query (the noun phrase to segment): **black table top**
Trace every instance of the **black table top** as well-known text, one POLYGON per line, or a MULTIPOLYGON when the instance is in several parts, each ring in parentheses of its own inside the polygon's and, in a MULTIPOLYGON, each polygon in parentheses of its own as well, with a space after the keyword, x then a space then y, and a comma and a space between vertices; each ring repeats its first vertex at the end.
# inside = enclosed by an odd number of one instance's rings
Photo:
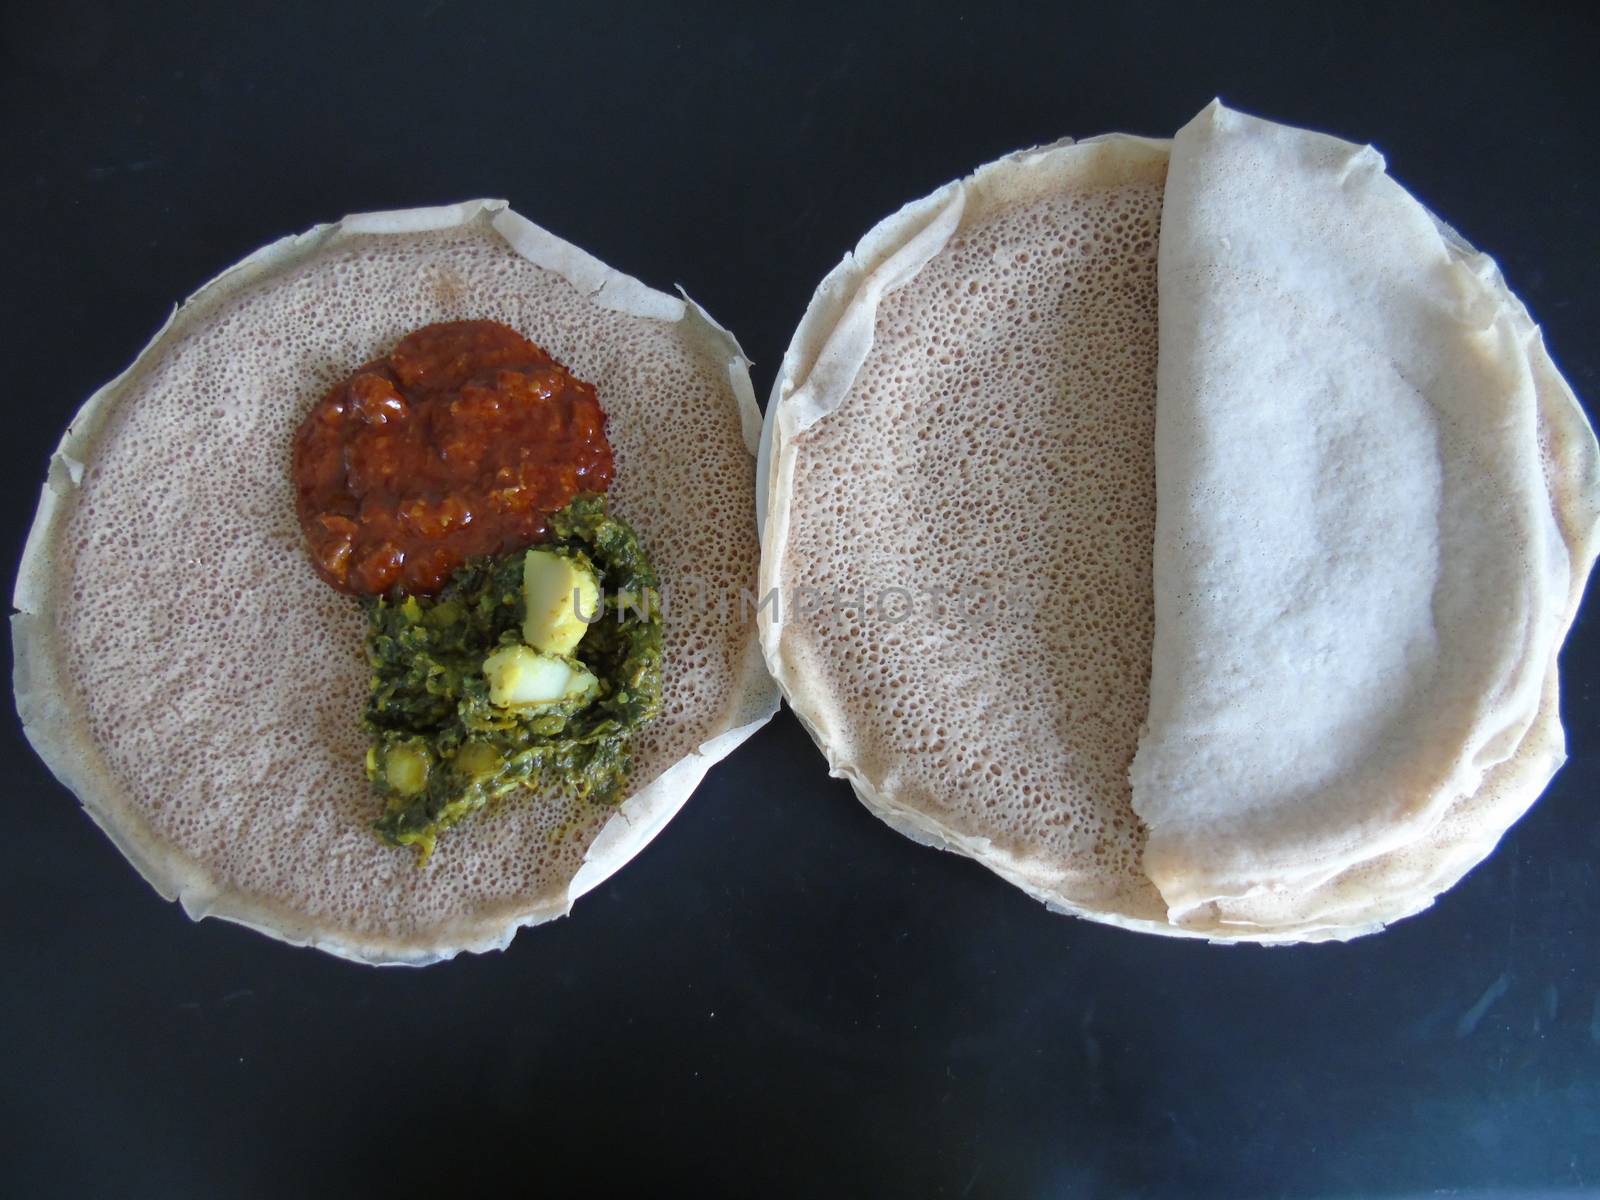
MULTIPOLYGON (((1564 704, 1572 761, 1494 855, 1427 913, 1354 945, 1275 949, 1178 944, 1056 916, 968 861, 915 846, 869 816, 786 712, 716 770, 662 836, 565 920, 521 934, 508 951, 416 971, 363 969, 217 921, 194 925, 142 883, 7 724, 8 832, 0 846, 1 1013, 10 1059, 0 1074, 0 1192, 11 1196, 403 1194, 501 1178, 609 1191, 689 1185, 708 1195, 1378 1197, 1600 1191, 1600 825, 1593 806, 1600 775, 1600 613, 1591 606, 1564 654, 1564 704)), ((1111 130, 1169 135, 1209 99, 1380 145, 1398 178, 1504 266, 1580 395, 1600 398, 1600 204, 1593 13, 1494 4, 1261 6, 843 6, 461 5, 206 5, 187 11, 36 2, 0 8, 0 321, 6 333, 5 537, 16 562, 48 453, 77 403, 126 364, 180 297, 257 245, 347 212, 502 195, 535 220, 655 286, 681 284, 744 341, 761 395, 816 283, 864 231, 904 201, 1020 145, 1111 130)))

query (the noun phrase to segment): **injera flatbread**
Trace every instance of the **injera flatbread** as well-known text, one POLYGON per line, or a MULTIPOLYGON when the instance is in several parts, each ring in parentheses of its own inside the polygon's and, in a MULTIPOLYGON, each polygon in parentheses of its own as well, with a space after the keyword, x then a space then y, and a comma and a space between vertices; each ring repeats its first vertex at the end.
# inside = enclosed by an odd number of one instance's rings
POLYGON ((181 307, 130 368, 80 409, 54 457, 17 583, 13 624, 16 696, 27 734, 42 757, 153 886, 196 918, 212 914, 359 961, 417 963, 506 945, 518 927, 558 916, 641 849, 679 808, 708 769, 772 715, 777 698, 761 662, 753 624, 736 606, 672 605, 665 624, 664 713, 636 739, 632 794, 616 809, 525 792, 452 828, 422 870, 408 851, 383 845, 368 827, 381 805, 364 778, 360 714, 368 683, 361 606, 317 579, 306 557, 294 509, 289 467, 291 433, 315 399, 357 365, 384 354, 410 329, 445 319, 496 318, 528 336, 597 387, 617 458, 611 508, 636 528, 666 586, 691 574, 713 595, 749 589, 758 553, 751 493, 759 418, 738 344, 695 305, 619 274, 492 200, 356 217, 272 244, 212 281, 181 307))
MULTIPOLYGON (((1196 216, 1161 207, 1172 188, 1190 206, 1200 164, 1179 154, 1168 173, 1169 143, 1114 135, 1006 157, 883 221, 820 286, 783 362, 768 409, 763 448, 763 588, 781 588, 789 606, 763 612, 763 645, 775 677, 830 763, 875 813, 913 838, 969 854, 1053 907, 1104 921, 1181 936, 1278 941, 1346 938, 1415 912, 1477 862, 1537 795, 1562 759, 1554 657, 1593 559, 1596 483, 1594 437, 1527 317, 1492 266, 1390 182, 1370 149, 1358 162, 1405 202, 1409 236, 1428 237, 1476 322, 1499 329, 1493 347, 1519 381, 1520 421, 1500 448, 1521 499, 1521 522, 1497 544, 1525 537, 1524 592, 1529 638, 1508 669, 1517 696, 1492 733, 1473 741, 1461 725, 1445 754, 1475 760, 1475 778, 1407 825, 1403 795, 1363 829, 1342 829, 1356 854, 1290 862, 1296 870, 1252 878, 1229 908, 1167 896, 1153 882, 1127 772, 1148 717, 1152 655, 1181 586, 1151 575, 1159 531, 1209 567, 1201 520, 1236 516, 1226 505, 1167 503, 1179 481, 1181 451, 1157 458, 1155 428, 1164 397, 1186 388, 1208 398, 1221 370, 1202 377, 1186 355, 1207 344, 1211 320, 1168 321, 1167 257, 1196 216), (942 621, 919 609, 892 623, 849 596, 977 579, 1002 600, 993 620, 942 621), (843 588, 843 604, 795 604, 789 592, 843 588)), ((1397 499, 1352 512, 1352 519, 1424 530, 1440 513, 1428 479, 1465 474, 1459 456, 1389 459, 1397 499)), ((1190 252, 1214 268, 1205 301, 1224 306, 1232 241, 1207 229, 1190 252)), ((1345 273, 1379 293, 1416 266, 1379 255, 1345 273)), ((1259 175, 1249 185, 1265 210, 1294 189, 1259 175)), ((1217 683, 1197 655, 1177 694, 1217 683)), ((1186 812, 1183 784, 1161 793, 1145 784, 1166 812, 1186 812)), ((1271 481, 1271 446, 1236 459, 1271 481)), ((1227 363, 1247 381, 1269 367, 1261 354, 1227 363)), ((1227 410, 1215 439, 1224 446, 1249 417, 1227 410)), ((1314 290, 1331 287, 1338 261, 1312 270, 1314 290)), ((1226 608, 1197 605, 1222 631, 1231 628, 1226 608)), ((1314 245, 1279 247, 1289 261, 1316 258, 1314 245)), ((1279 337, 1275 349, 1291 362, 1303 351, 1279 337)), ((1469 572, 1497 559, 1481 546, 1469 572)), ((1448 364, 1470 380, 1482 364, 1448 364)), ((1344 369, 1364 370, 1359 344, 1344 369)), ((1199 761, 1174 752, 1175 772, 1199 761)), ((1277 170, 1310 173, 1309 159, 1277 170)))

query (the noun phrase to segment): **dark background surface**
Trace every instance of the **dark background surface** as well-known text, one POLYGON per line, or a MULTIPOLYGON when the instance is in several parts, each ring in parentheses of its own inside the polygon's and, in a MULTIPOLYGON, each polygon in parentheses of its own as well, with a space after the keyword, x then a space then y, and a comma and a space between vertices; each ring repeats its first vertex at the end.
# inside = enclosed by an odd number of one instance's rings
MULTIPOLYGON (((494 1178, 600 1192, 689 1184, 705 1194, 959 1196, 1383 1196, 1600 1192, 1600 965, 1597 961, 1600 616, 1592 607, 1566 649, 1564 701, 1572 762, 1492 858, 1425 915, 1353 945, 1270 950, 1171 943, 1055 916, 969 862, 914 846, 878 823, 835 781, 787 711, 719 768, 659 840, 561 922, 522 933, 507 952, 416 971, 363 969, 214 921, 194 925, 144 885, 7 725, 7 835, 0 845, 1 1194, 23 1196, 436 1194, 494 1178)), ((534 219, 655 286, 681 283, 744 341, 761 395, 815 284, 863 232, 904 201, 1019 145, 1113 129, 1169 135, 1217 92, 1236 106, 1379 144, 1406 185, 1503 264, 1581 396, 1600 397, 1596 25, 1584 8, 1327 4, 1314 7, 903 5, 893 10, 416 4, 208 6, 191 13, 38 3, 0 7, 0 326, 5 330, 5 554, 18 556, 49 450, 77 403, 127 363, 180 297, 261 243, 348 212, 502 195, 534 219)))

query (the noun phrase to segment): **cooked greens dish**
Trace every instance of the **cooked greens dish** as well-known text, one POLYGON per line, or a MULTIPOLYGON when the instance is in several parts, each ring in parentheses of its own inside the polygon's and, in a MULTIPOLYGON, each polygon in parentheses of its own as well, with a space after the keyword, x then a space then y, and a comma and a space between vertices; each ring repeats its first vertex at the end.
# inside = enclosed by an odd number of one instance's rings
POLYGON ((469 561, 436 595, 370 598, 367 650, 373 674, 364 720, 371 736, 366 773, 386 801, 375 828, 386 841, 415 848, 421 862, 432 852, 439 831, 523 785, 554 787, 601 804, 620 802, 631 763, 629 745, 633 733, 658 713, 661 703, 662 634, 658 581, 631 527, 607 513, 605 497, 585 494, 550 516, 549 539, 528 550, 469 561))

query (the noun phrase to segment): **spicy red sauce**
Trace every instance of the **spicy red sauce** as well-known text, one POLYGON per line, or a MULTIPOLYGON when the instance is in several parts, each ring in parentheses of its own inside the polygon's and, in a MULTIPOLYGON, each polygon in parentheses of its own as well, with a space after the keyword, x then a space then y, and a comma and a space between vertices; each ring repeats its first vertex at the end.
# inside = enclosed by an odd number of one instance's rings
POLYGON ((595 389, 515 330, 494 321, 459 321, 426 326, 406 336, 386 358, 364 365, 326 394, 303 420, 294 438, 293 467, 299 517, 316 569, 332 586, 355 594, 432 593, 469 558, 515 550, 545 538, 547 517, 581 492, 604 492, 612 479, 613 459, 595 389))

